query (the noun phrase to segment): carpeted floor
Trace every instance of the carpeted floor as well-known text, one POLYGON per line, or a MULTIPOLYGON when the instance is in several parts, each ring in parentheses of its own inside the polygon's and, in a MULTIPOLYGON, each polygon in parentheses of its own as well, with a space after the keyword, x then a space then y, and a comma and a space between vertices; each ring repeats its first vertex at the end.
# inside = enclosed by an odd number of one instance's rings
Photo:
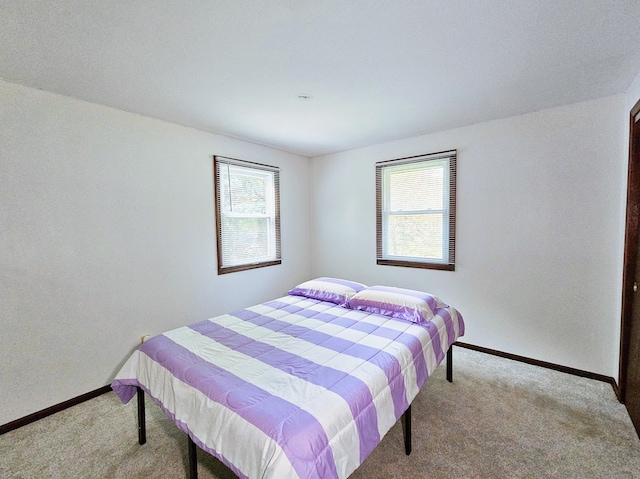
MULTIPOLYGON (((401 423, 396 424, 361 467, 352 475, 351 479, 448 478, 563 478, 608 478, 615 479, 640 478, 640 441, 623 406, 616 399, 610 385, 456 347, 454 353, 454 383, 445 381, 444 364, 439 368, 413 403, 413 452, 409 457, 404 454, 401 423)), ((187 478, 188 463, 186 437, 147 398, 147 445, 137 445, 136 400, 123 406, 112 392, 18 429, 0 436, 0 478, 187 478)), ((234 479, 233 474, 212 457, 199 450, 199 478, 234 479)))

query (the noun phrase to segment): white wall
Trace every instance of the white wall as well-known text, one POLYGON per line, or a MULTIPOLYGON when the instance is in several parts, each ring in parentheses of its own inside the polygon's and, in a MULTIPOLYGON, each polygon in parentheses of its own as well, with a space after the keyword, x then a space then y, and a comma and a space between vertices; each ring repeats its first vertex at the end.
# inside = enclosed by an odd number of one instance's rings
POLYGON ((627 154, 626 147, 627 121, 623 95, 583 103, 312 159, 314 234, 313 276, 332 275, 374 284, 393 285, 431 291, 460 310, 467 323, 465 342, 617 378, 620 318, 622 261, 627 154), (458 171, 456 272, 449 272, 375 265, 375 205, 374 162, 449 149, 458 149, 458 171))
POLYGON ((244 142, 0 81, 0 390, 0 425, 108 384, 143 334, 152 334, 279 296, 298 282, 310 278, 310 208, 308 159, 244 142), (283 265, 218 276, 216 266, 212 158, 215 153, 280 166, 283 265))
POLYGON ((626 93, 626 99, 627 107, 626 109, 630 111, 633 107, 640 99, 640 71, 628 89, 626 93))

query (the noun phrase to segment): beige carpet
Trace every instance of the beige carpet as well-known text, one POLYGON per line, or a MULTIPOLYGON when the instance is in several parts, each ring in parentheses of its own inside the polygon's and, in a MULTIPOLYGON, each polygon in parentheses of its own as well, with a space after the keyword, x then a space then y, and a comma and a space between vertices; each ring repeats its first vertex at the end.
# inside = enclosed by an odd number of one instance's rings
MULTIPOLYGON (((454 351, 454 384, 445 381, 444 364, 437 370, 413 404, 413 452, 409 457, 404 454, 401 424, 396 424, 364 464, 352 475, 351 479, 444 478, 640 478, 640 441, 623 406, 617 401, 610 385, 456 347, 454 351)), ((185 435, 174 426, 153 403, 147 401, 147 445, 137 445, 136 409, 135 400, 124 407, 112 392, 31 424, 0 436, 0 478, 181 478, 187 476, 188 462, 185 435)), ((236 477, 211 456, 199 451, 199 478, 227 479, 236 477)))

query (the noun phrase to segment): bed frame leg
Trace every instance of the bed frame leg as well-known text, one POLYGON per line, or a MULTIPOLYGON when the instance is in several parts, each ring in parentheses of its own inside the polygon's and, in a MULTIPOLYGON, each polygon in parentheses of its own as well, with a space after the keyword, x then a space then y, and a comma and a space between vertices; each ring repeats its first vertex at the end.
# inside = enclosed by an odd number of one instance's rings
POLYGON ((412 438, 411 429, 411 404, 408 408, 403 415, 404 419, 404 435, 405 451, 406 455, 410 455, 412 449, 411 436, 412 438))
POLYGON ((137 395, 138 417, 138 436, 139 444, 142 445, 146 443, 146 431, 145 408, 144 391, 139 387, 137 387, 137 395))
POLYGON ((448 382, 452 382, 453 380, 453 346, 452 344, 447 352, 446 359, 446 377, 448 382))
POLYGON ((187 435, 188 441, 189 466, 189 479, 197 479, 198 475, 197 470, 197 446, 189 435, 187 435))

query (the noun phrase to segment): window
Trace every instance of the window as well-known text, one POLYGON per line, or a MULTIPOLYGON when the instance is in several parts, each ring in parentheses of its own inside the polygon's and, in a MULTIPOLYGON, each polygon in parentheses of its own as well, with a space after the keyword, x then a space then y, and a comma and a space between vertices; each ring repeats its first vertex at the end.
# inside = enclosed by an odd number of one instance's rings
POLYGON ((218 274, 222 274, 273 265, 281 264, 279 189, 279 168, 218 156, 214 156, 214 171, 218 264, 218 274))
POLYGON ((448 270, 454 271, 455 265, 455 208, 456 176, 456 150, 386 161, 376 163, 376 214, 377 264, 448 270))

